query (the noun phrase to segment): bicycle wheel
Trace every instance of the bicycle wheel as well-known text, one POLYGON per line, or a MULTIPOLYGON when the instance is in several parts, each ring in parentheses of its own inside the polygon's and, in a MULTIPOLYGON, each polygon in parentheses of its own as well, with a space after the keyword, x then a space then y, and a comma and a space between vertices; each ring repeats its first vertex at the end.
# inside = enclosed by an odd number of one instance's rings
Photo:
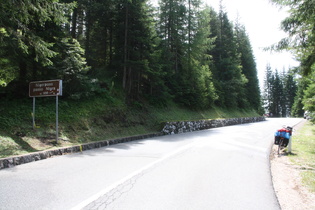
POLYGON ((283 146, 283 142, 284 138, 280 138, 278 148, 278 155, 280 155, 280 152, 283 146))

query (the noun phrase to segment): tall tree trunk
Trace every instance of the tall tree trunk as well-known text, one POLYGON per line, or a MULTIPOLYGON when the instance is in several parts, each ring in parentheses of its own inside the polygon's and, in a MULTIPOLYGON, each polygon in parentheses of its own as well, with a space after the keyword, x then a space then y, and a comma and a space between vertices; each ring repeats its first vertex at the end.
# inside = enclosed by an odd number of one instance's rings
POLYGON ((128 71, 127 75, 128 73, 127 77, 128 91, 129 95, 131 95, 133 99, 132 84, 133 80, 132 75, 132 68, 130 67, 128 67, 128 71))
POLYGON ((77 21, 77 16, 78 10, 76 7, 73 11, 72 17, 72 21, 71 34, 72 38, 76 38, 77 21))
POLYGON ((125 20, 125 34, 123 35, 125 35, 124 39, 125 37, 124 44, 124 62, 123 79, 123 88, 126 89, 127 71, 127 53, 128 37, 128 17, 129 13, 128 8, 128 3, 126 3, 126 7, 125 20))
POLYGON ((110 39, 109 43, 110 41, 109 46, 110 44, 109 49, 109 64, 111 64, 113 59, 113 25, 112 22, 110 25, 110 29, 109 34, 110 32, 109 36, 110 34, 110 39))
POLYGON ((192 16, 191 11, 191 0, 189 0, 188 5, 189 3, 188 14, 188 63, 189 67, 188 68, 190 71, 191 67, 191 61, 190 63, 191 59, 191 17, 192 19, 191 14, 192 16))
POLYGON ((81 7, 78 11, 77 18, 78 16, 77 32, 78 30, 77 35, 78 38, 84 35, 84 20, 85 16, 84 12, 82 8, 81 7))
POLYGON ((108 30, 106 26, 105 27, 104 42, 104 56, 103 54, 104 58, 104 65, 107 66, 108 60, 107 56, 108 57, 107 53, 108 49, 108 30))
POLYGON ((90 65, 91 65, 90 52, 90 33, 92 25, 91 14, 91 12, 89 8, 86 12, 86 33, 85 50, 85 56, 87 60, 87 64, 90 65))

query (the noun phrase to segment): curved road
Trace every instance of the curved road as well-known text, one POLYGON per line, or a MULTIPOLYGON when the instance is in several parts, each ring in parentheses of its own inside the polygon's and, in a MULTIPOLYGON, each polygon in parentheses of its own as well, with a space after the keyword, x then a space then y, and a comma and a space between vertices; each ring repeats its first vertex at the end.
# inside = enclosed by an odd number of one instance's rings
POLYGON ((273 133, 284 125, 295 125, 302 119, 286 118, 279 119, 275 118, 263 122, 218 128, 190 133, 168 136, 164 136, 115 145, 71 155, 57 157, 27 164, 8 169, 0 170, 0 209, 129 209, 229 209, 280 209, 272 184, 270 172, 269 157, 270 148, 273 142, 273 133))

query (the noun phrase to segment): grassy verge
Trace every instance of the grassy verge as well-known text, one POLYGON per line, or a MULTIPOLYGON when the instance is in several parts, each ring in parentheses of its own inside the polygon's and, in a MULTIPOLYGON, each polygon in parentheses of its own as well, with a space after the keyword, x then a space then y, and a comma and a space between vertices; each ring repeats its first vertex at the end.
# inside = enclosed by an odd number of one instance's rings
POLYGON ((302 181, 304 185, 308 187, 310 191, 315 192, 315 181, 314 183, 315 177, 315 129, 314 125, 310 122, 307 122, 298 132, 297 134, 293 136, 292 147, 292 154, 290 155, 290 159, 294 164, 299 166, 301 170, 302 181))
POLYGON ((74 101, 65 100, 60 96, 59 103, 59 136, 61 139, 57 145, 55 139, 55 97, 41 98, 36 99, 35 121, 36 125, 36 129, 32 129, 32 99, 16 100, 6 100, 0 101, 0 158, 15 155, 55 148, 80 144, 95 141, 103 140, 135 135, 159 132, 166 121, 179 121, 192 120, 258 116, 254 111, 228 110, 215 107, 208 110, 190 110, 180 107, 175 104, 169 104, 169 106, 161 108, 148 105, 135 104, 127 106, 122 99, 103 96, 98 96, 83 100, 74 101))

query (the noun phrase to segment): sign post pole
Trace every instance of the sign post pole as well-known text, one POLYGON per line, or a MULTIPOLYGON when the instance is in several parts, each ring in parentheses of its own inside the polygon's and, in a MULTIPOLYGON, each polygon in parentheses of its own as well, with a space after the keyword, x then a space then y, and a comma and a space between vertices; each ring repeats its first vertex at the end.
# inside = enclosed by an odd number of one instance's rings
POLYGON ((35 97, 33 97, 33 111, 32 115, 33 125, 33 129, 35 129, 35 97))
POLYGON ((58 135, 59 131, 58 124, 58 96, 62 96, 62 80, 48 80, 46 81, 40 81, 30 82, 29 87, 29 96, 34 98, 33 99, 33 114, 32 112, 33 120, 33 129, 37 128, 36 127, 35 122, 35 97, 39 97, 56 96, 56 141, 58 145, 58 135))
POLYGON ((58 145, 58 130, 59 132, 58 123, 58 114, 59 116, 58 109, 58 95, 56 95, 56 141, 58 145))

